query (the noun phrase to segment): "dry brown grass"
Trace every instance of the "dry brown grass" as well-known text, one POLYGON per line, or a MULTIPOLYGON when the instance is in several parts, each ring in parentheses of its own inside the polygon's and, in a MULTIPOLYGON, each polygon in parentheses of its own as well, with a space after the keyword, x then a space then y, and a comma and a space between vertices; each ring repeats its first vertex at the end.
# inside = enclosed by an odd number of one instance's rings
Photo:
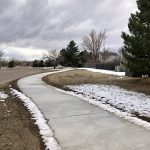
POLYGON ((65 90, 65 85, 85 84, 98 84, 115 85, 119 86, 122 88, 130 90, 144 93, 150 95, 150 78, 145 79, 137 78, 132 78, 126 77, 122 78, 117 76, 110 75, 98 73, 94 73, 89 71, 83 70, 76 70, 78 69, 70 71, 54 74, 44 77, 43 80, 49 84, 60 88, 64 88, 65 90))

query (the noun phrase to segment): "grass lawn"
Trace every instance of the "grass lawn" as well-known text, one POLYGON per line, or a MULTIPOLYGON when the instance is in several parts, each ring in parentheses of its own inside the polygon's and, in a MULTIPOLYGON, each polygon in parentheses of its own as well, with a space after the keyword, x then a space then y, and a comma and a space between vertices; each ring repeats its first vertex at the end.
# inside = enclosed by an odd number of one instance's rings
POLYGON ((111 85, 115 85, 125 89, 143 93, 150 95, 150 78, 144 79, 139 78, 123 77, 119 77, 117 76, 104 74, 91 72, 86 70, 79 70, 78 69, 74 70, 50 75, 43 78, 44 81, 49 84, 66 90, 65 85, 88 84, 100 84, 111 85))

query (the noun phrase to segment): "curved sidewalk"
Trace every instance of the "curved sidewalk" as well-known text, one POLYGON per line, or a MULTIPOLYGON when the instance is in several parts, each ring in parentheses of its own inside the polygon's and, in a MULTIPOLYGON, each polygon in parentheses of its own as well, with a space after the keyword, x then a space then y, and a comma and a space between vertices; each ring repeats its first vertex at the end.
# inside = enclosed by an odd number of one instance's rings
POLYGON ((120 118, 110 113, 88 103, 76 97, 69 95, 63 93, 48 85, 40 79, 45 76, 53 73, 45 73, 39 74, 23 78, 18 81, 18 85, 22 92, 32 99, 37 105, 44 115, 48 120, 49 127, 54 130, 54 134, 60 145, 64 150, 150 150, 150 132, 142 128, 120 118))

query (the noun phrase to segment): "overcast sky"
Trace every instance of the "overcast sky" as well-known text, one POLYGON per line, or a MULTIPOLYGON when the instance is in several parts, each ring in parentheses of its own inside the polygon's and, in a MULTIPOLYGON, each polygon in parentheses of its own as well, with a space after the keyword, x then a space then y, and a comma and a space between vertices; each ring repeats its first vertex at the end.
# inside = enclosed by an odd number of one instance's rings
POLYGON ((0 0, 0 51, 2 48, 5 52, 5 55, 12 58, 25 59, 38 59, 42 57, 42 51, 45 50, 58 49, 60 50, 66 46, 70 40, 74 40, 81 48, 82 37, 87 34, 93 29, 98 31, 106 29, 108 36, 106 43, 106 46, 112 48, 110 49, 115 50, 122 45, 122 40, 120 36, 122 31, 127 31, 127 27, 128 21, 130 14, 136 10, 136 0, 0 0))

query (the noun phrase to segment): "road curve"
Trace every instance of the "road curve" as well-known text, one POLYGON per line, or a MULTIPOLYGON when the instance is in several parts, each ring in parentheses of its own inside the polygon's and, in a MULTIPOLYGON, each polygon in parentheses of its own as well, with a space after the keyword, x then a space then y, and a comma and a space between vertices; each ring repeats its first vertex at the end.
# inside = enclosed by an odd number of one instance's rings
POLYGON ((34 101, 47 119, 48 119, 48 123, 50 127, 54 132, 54 134, 60 145, 64 150, 150 150, 150 132, 144 129, 118 117, 110 113, 88 103, 76 97, 62 93, 62 92, 57 90, 53 87, 48 85, 41 80, 41 78, 49 74, 52 74, 52 72, 48 73, 45 73, 34 75, 20 79, 18 83, 20 90, 34 101))

